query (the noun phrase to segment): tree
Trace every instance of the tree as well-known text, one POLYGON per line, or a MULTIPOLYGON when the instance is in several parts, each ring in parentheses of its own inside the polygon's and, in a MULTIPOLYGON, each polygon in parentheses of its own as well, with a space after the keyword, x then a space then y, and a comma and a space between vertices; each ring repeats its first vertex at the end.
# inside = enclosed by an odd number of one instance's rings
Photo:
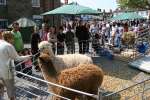
POLYGON ((150 10, 150 0, 117 0, 117 2, 120 8, 125 9, 134 9, 138 10, 139 9, 146 10, 150 10))

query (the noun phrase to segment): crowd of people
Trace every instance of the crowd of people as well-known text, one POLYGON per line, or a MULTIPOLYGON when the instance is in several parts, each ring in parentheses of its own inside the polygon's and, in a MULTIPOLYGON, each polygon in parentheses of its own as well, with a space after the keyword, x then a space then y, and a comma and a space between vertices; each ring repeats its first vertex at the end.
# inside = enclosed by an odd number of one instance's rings
MULTIPOLYGON (((34 52, 34 48, 35 44, 33 43, 38 43, 39 42, 34 42, 35 40, 38 41, 49 41, 52 45, 54 54, 56 54, 60 55, 64 54, 64 49, 66 45, 68 55, 70 53, 75 53, 75 46, 75 42, 77 42, 79 46, 79 53, 82 54, 89 53, 89 44, 91 41, 92 45, 93 51, 96 51, 98 47, 103 47, 107 44, 108 44, 113 47, 121 48, 122 46, 122 38, 125 32, 133 31, 135 34, 144 29, 150 27, 147 25, 149 24, 144 21, 135 20, 137 21, 133 21, 127 22, 129 21, 123 22, 113 22, 95 21, 90 22, 78 21, 74 21, 70 23, 70 22, 64 24, 59 27, 53 26, 50 27, 47 23, 43 23, 42 26, 42 28, 37 32, 36 33, 40 36, 34 36, 34 33, 33 36, 35 38, 31 39, 31 48, 34 52), (33 44, 33 49, 32 47, 33 44)), ((36 46, 36 51, 38 50, 36 46)))
MULTIPOLYGON (((48 23, 43 23, 41 29, 40 28, 36 26, 33 28, 33 32, 31 36, 31 52, 34 56, 37 52, 38 54, 38 43, 41 41, 47 41, 51 43, 54 54, 61 55, 62 55, 64 54, 65 46, 67 50, 67 54, 71 54, 75 53, 76 49, 77 48, 79 48, 79 51, 77 51, 81 54, 90 53, 90 42, 92 45, 92 52, 96 52, 101 48, 105 47, 106 44, 113 47, 122 48, 122 39, 125 32, 133 31, 135 34, 144 29, 149 27, 149 24, 145 21, 136 20, 134 21, 122 21, 115 22, 95 21, 88 21, 90 22, 84 21, 76 21, 66 22, 58 27, 59 26, 49 26, 48 23), (78 44, 79 47, 75 47, 76 46, 75 43, 79 43, 78 44)), ((14 36, 14 46, 17 52, 21 55, 24 48, 24 46, 21 34, 19 30, 19 25, 18 23, 14 23, 13 26, 13 28, 11 32, 14 36)), ((0 37, 1 39, 1 34, 0 37)))

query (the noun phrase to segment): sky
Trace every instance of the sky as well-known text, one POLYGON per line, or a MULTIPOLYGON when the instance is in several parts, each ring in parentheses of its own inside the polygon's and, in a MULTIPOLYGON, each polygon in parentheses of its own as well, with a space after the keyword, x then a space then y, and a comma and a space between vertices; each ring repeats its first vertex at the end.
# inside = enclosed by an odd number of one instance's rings
MULTIPOLYGON (((68 3, 73 2, 77 2, 78 4, 92 8, 96 10, 97 8, 104 9, 107 11, 111 10, 110 9, 114 10, 118 7, 117 6, 116 0, 67 0, 70 2, 68 3)), ((63 2, 64 2, 64 0, 60 0, 63 2)))

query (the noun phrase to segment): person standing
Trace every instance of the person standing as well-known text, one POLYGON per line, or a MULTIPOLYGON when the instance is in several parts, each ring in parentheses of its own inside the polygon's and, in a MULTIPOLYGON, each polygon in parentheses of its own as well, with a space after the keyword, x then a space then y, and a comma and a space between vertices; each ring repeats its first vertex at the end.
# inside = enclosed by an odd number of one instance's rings
POLYGON ((74 51, 75 46, 74 48, 75 44, 74 37, 76 36, 74 34, 71 30, 71 26, 69 24, 68 28, 68 32, 67 30, 65 37, 65 41, 67 49, 67 54, 71 54, 75 53, 75 49, 74 51))
MULTIPOLYGON (((13 44, 14 40, 13 36, 10 31, 6 32, 8 31, 4 32, 3 31, 2 38, 1 40, 0 38, 0 65, 1 63, 0 70, 1 68, 0 73, 0 81, 1 79, 3 83, 7 90, 8 98, 9 96, 10 100, 15 100, 15 90, 14 75, 14 60, 22 61, 23 60, 27 60, 31 58, 31 55, 23 56, 19 56, 17 52, 12 44, 13 44)), ((2 95, 4 94, 3 92, 2 95)))
POLYGON ((46 36, 48 36, 49 28, 47 23, 43 23, 42 25, 42 29, 40 35, 41 33, 41 41, 48 41, 48 37, 46 36))
POLYGON ((31 51, 34 56, 36 53, 38 53, 38 43, 40 43, 41 39, 40 40, 39 30, 37 26, 35 28, 34 26, 34 31, 31 36, 31 51))
POLYGON ((113 23, 112 28, 111 35, 111 39, 110 43, 113 47, 115 44, 115 39, 117 28, 115 23, 113 23))
POLYGON ((124 32, 128 32, 129 30, 129 29, 127 21, 124 25, 124 32))
POLYGON ((106 38, 106 23, 104 22, 102 23, 101 36, 101 45, 104 46, 105 46, 106 38))
MULTIPOLYGON (((39 30, 37 26, 35 26, 34 29, 34 31, 31 36, 31 51, 32 55, 36 55, 32 60, 33 62, 37 59, 38 55, 35 54, 37 54, 39 49, 38 48, 38 43, 40 43, 41 39, 39 34, 39 30)), ((38 72, 39 68, 38 63, 36 62, 34 64, 35 66, 35 68, 38 72)))
POLYGON ((48 35, 47 33, 48 41, 48 42, 52 44, 52 48, 54 55, 56 51, 56 45, 57 39, 56 28, 57 27, 53 26, 50 28, 48 35))
POLYGON ((118 34, 116 34, 116 39, 117 47, 121 48, 122 42, 121 44, 121 39, 124 31, 123 28, 122 23, 118 23, 118 34))
POLYGON ((59 27, 59 33, 57 35, 57 54, 59 55, 63 55, 64 54, 64 50, 65 40, 65 34, 63 32, 63 27, 59 27))
POLYGON ((87 41, 89 39, 88 28, 87 30, 86 26, 83 25, 81 20, 79 23, 79 26, 76 27, 76 37, 78 38, 79 48, 79 53, 81 54, 85 54, 86 51, 87 41))
POLYGON ((15 22, 15 24, 14 22, 12 26, 13 28, 11 32, 13 34, 14 38, 14 46, 16 50, 18 53, 22 51, 24 47, 24 46, 21 34, 19 30, 19 23, 15 22))

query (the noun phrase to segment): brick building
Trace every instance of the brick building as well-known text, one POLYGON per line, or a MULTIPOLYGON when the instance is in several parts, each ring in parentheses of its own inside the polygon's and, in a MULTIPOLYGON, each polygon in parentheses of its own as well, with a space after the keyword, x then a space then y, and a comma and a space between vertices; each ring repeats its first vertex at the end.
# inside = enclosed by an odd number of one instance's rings
POLYGON ((53 9, 60 6, 60 0, 0 0, 0 28, 6 28, 7 26, 8 25, 14 21, 20 18, 21 17, 26 17, 34 20, 35 22, 40 23, 43 21, 49 21, 49 23, 54 25, 55 23, 55 25, 59 23, 60 22, 59 17, 55 16, 56 17, 52 16, 46 16, 43 18, 44 17, 40 15, 40 14, 53 9))

